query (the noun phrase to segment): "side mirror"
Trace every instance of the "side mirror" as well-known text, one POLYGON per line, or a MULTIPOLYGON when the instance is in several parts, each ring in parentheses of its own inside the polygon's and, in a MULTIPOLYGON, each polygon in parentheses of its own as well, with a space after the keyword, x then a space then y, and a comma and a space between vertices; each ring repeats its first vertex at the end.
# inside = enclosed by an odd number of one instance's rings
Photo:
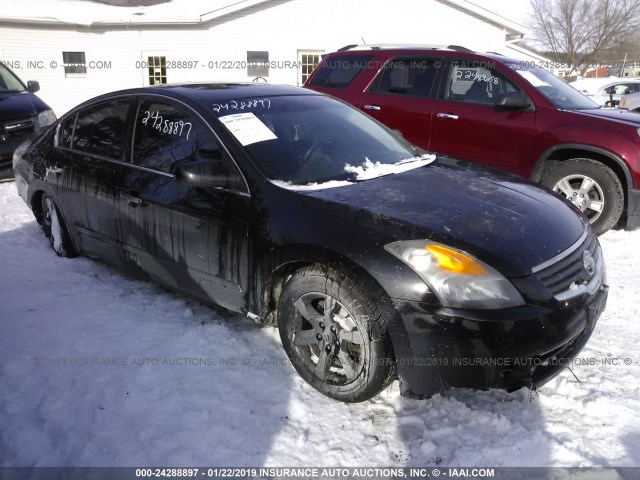
POLYGON ((531 102, 527 96, 521 93, 511 93, 507 94, 503 94, 498 96, 496 104, 496 109, 507 110, 523 110, 528 108, 531 106, 531 102))
POLYGON ((245 191, 246 187, 240 175, 234 172, 229 172, 228 170, 219 159, 204 159, 200 160, 189 161, 177 165, 174 172, 174 179, 179 184, 194 187, 215 187, 227 189, 245 191))
POLYGON ((31 80, 27 82, 27 90, 32 93, 34 93, 40 90, 40 86, 38 81, 35 81, 31 80))

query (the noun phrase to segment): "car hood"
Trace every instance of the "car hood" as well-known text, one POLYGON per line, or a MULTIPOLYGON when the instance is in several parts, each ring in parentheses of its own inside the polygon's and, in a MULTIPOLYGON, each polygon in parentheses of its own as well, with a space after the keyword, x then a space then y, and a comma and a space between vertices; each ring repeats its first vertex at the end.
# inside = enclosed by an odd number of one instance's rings
POLYGON ((8 120, 27 119, 49 108, 41 99, 29 92, 19 92, 21 93, 0 94, 0 120, 4 121, 8 120))
POLYGON ((309 208, 338 216, 379 232, 390 241, 399 240, 430 239, 467 251, 512 278, 529 275, 533 267, 551 258, 571 246, 584 232, 587 221, 571 206, 545 189, 513 177, 496 174, 483 168, 472 167, 463 169, 452 165, 434 164, 403 173, 391 175, 348 186, 321 190, 299 192, 302 202, 309 208))
POLYGON ((628 125, 634 127, 640 127, 640 115, 626 110, 613 109, 609 109, 601 108, 603 109, 581 110, 572 111, 572 113, 598 119, 614 120, 628 125))

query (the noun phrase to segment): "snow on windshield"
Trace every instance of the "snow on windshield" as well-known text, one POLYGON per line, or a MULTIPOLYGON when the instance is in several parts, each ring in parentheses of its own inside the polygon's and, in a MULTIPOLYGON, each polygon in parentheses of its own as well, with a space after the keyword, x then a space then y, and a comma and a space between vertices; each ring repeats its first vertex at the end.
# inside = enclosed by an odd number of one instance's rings
MULTIPOLYGON (((372 162, 367 156, 362 166, 353 166, 347 163, 344 168, 345 172, 355 174, 355 180, 358 181, 368 180, 387 175, 404 172, 427 165, 436 160, 436 155, 432 154, 422 154, 424 155, 414 157, 397 162, 393 164, 382 164, 379 162, 372 162)), ((280 180, 270 180, 274 185, 291 190, 302 191, 319 190, 340 187, 353 184, 353 182, 345 180, 332 180, 327 182, 317 183, 311 183, 304 185, 298 185, 280 180)))
POLYGON ((304 185, 296 185, 289 182, 278 180, 270 180, 273 184, 279 187, 291 190, 301 191, 305 191, 325 189, 340 187, 353 184, 353 182, 347 181, 342 181, 334 180, 326 182, 320 183, 311 183, 304 185))
POLYGON ((369 159, 365 157, 365 161, 362 166, 352 166, 347 164, 344 169, 347 173, 354 173, 356 176, 356 180, 367 180, 395 173, 400 173, 432 163, 436 159, 436 155, 430 154, 425 154, 418 157, 415 157, 391 164, 382 164, 379 162, 373 162, 369 159))

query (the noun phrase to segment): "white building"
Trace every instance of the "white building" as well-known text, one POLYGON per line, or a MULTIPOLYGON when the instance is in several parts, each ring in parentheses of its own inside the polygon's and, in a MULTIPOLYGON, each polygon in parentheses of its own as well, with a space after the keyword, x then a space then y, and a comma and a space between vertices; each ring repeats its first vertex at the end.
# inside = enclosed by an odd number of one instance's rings
POLYGON ((330 52, 349 44, 373 43, 461 45, 477 51, 491 51, 528 60, 539 60, 515 44, 526 32, 525 27, 464 0, 403 0, 394 2, 386 0, 178 0, 150 7, 117 7, 76 0, 0 0, 0 58, 24 80, 39 80, 41 87, 40 95, 60 115, 81 101, 108 91, 157 83, 231 80, 236 81, 262 81, 301 85, 323 52, 330 52))

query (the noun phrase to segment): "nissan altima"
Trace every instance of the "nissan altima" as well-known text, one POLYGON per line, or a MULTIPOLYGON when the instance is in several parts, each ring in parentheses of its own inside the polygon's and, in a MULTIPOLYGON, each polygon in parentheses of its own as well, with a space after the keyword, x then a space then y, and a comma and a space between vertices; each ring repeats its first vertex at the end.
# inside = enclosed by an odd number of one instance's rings
POLYGON ((429 154, 350 106, 323 94, 291 87, 253 84, 191 84, 132 89, 99 96, 71 110, 31 143, 22 144, 14 156, 17 189, 41 225, 55 253, 62 256, 88 255, 151 278, 165 286, 249 316, 261 324, 277 326, 290 363, 312 387, 335 399, 353 403, 371 398, 399 377, 403 394, 426 397, 453 387, 515 389, 540 386, 560 371, 585 345, 606 302, 608 290, 601 248, 586 218, 568 204, 542 187, 457 160, 429 154))

